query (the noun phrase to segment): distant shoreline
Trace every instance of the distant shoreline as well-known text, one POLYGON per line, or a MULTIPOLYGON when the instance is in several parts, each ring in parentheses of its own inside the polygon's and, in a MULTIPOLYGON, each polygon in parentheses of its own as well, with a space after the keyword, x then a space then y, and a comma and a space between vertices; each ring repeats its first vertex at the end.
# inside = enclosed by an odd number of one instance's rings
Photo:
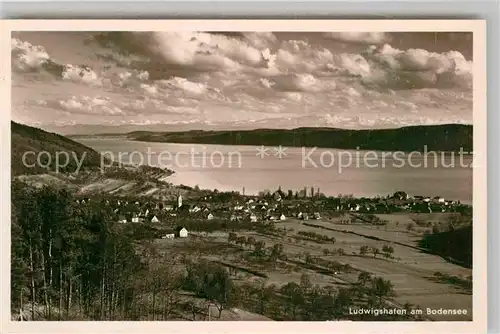
POLYGON ((420 126, 412 126, 392 129, 354 130, 330 128, 269 129, 214 131, 196 130, 173 132, 136 131, 123 134, 69 135, 69 137, 76 140, 95 139, 118 139, 143 142, 183 144, 193 144, 239 146, 270 146, 318 148, 346 150, 367 150, 391 152, 422 152, 426 150, 441 153, 464 152, 463 155, 470 155, 473 149, 472 140, 472 125, 448 124, 446 125, 420 126))
MULTIPOLYGON (((142 143, 159 143, 179 145, 202 145, 210 147, 211 146, 236 146, 255 147, 259 147, 263 145, 254 144, 250 145, 236 144, 223 144, 201 143, 173 142, 148 141, 136 140, 124 136, 116 137, 118 136, 113 137, 112 135, 106 136, 100 136, 87 135, 83 136, 75 136, 70 138, 81 143, 81 141, 90 140, 121 140, 142 143)), ((393 151, 373 149, 340 148, 330 147, 318 147, 316 148, 325 150, 328 149, 335 150, 367 152, 367 151, 376 152, 387 152, 391 153, 397 152, 410 153, 413 151, 399 151, 395 150, 393 151)), ((439 154, 451 155, 452 154, 461 154, 464 156, 473 156, 473 152, 448 151, 436 151, 430 150, 427 152, 435 152, 439 154)), ((278 145, 286 149, 310 148, 314 148, 314 146, 294 146, 278 145)))

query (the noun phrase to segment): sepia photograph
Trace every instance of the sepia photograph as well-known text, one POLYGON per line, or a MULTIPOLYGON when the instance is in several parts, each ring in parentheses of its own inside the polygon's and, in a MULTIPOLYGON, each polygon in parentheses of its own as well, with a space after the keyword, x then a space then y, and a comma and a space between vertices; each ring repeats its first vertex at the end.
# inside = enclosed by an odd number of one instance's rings
POLYGON ((403 29, 401 24, 393 30, 346 30, 338 25, 328 30, 264 29, 254 20, 252 31, 227 24, 181 31, 172 23, 169 29, 94 29, 71 29, 59 24, 59 29, 10 31, 10 171, 10 317, 12 322, 49 321, 162 321, 367 322, 472 322, 486 301, 475 299, 478 286, 487 284, 484 274, 475 271, 475 223, 486 229, 486 221, 476 221, 477 209, 485 219, 486 192, 473 190, 486 184, 472 176, 484 161, 486 129, 476 128, 476 116, 485 119, 486 111, 475 108, 476 99, 485 99, 474 91, 477 59, 484 63, 484 54, 475 54, 476 33, 459 24, 454 31, 403 29))

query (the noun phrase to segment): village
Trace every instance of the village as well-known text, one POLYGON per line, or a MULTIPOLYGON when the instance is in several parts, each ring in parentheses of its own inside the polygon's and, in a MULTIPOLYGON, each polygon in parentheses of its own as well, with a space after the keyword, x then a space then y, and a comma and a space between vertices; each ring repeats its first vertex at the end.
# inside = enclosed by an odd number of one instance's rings
POLYGON ((180 193, 175 197, 171 196, 162 200, 141 198, 136 200, 118 197, 85 197, 78 199, 76 204, 82 206, 97 201, 112 214, 116 222, 123 224, 146 223, 171 225, 173 230, 161 237, 171 239, 175 237, 185 238, 189 235, 186 227, 182 226, 183 219, 202 221, 221 221, 258 223, 256 222, 283 222, 290 218, 305 221, 339 216, 339 213, 348 213, 352 218, 341 220, 343 224, 353 223, 357 220, 381 225, 385 222, 375 218, 374 214, 387 214, 400 212, 419 213, 444 213, 449 212, 470 213, 473 209, 468 205, 464 205, 455 200, 449 200, 439 197, 411 196, 400 190, 387 197, 367 198, 355 198, 350 196, 327 197, 311 187, 309 195, 306 186, 302 191, 293 193, 289 190, 286 194, 280 188, 273 192, 265 191, 255 196, 243 195, 239 192, 193 191, 186 193, 188 200, 184 199, 180 193))
MULTIPOLYGON (((426 237, 439 236, 448 231, 470 226, 472 209, 470 205, 438 197, 411 196, 403 191, 398 191, 388 196, 372 198, 357 198, 350 196, 327 197, 317 189, 305 187, 301 192, 264 191, 256 195, 246 195, 242 192, 224 192, 186 188, 180 189, 177 194, 162 198, 124 197, 97 194, 77 197, 74 204, 78 210, 103 211, 118 231, 136 240, 138 254, 146 260, 169 265, 169 269, 183 273, 194 263, 211 263, 226 269, 231 280, 244 291, 259 288, 286 289, 305 280, 322 289, 350 287, 356 292, 363 276, 379 277, 390 282, 393 287, 385 303, 402 308, 435 306, 472 308, 470 296, 472 279, 470 265, 423 248, 421 243, 426 237)), ((280 320, 284 315, 271 315, 257 308, 258 300, 240 296, 238 304, 248 310, 280 320)), ((203 310, 207 301, 193 296, 183 295, 191 303, 198 303, 203 310)), ((467 320, 470 315, 461 315, 451 320, 467 320)), ((219 319, 228 319, 229 315, 223 312, 219 319)), ((363 297, 354 304, 367 303, 363 297)), ((276 302, 282 298, 276 293, 276 302)))

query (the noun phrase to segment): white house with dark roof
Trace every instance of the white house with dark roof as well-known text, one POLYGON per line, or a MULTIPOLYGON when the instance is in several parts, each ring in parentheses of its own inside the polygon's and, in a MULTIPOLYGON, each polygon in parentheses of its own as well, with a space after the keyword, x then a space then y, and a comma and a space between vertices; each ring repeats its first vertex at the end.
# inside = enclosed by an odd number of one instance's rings
POLYGON ((184 227, 178 227, 176 230, 176 235, 181 238, 187 238, 188 236, 188 230, 184 227))

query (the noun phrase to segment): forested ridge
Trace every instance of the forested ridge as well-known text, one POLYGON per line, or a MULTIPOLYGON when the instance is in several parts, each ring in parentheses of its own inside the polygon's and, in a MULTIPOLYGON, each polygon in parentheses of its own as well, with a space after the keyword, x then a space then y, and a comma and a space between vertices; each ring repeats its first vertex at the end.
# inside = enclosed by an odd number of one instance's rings
POLYGON ((356 149, 392 151, 424 151, 426 146, 428 151, 452 151, 459 152, 461 148, 466 152, 470 152, 473 148, 472 143, 473 129, 472 125, 450 124, 443 125, 423 126, 414 126, 386 129, 364 129, 360 130, 333 128, 309 127, 290 129, 269 129, 213 131, 196 130, 177 132, 160 132, 138 131, 127 134, 128 139, 149 142, 190 143, 205 144, 232 145, 254 145, 304 147, 315 147, 345 149, 356 149))
POLYGON ((11 167, 12 175, 45 173, 56 170, 56 154, 60 154, 59 172, 75 172, 78 168, 76 159, 82 162, 82 169, 96 169, 100 167, 101 163, 101 155, 94 150, 86 146, 76 142, 64 136, 14 122, 11 122, 11 167), (47 153, 39 156, 40 163, 37 162, 37 154, 41 152, 47 153), (69 158, 66 162, 63 152, 67 154, 69 158), (26 163, 22 162, 24 157, 26 163))

